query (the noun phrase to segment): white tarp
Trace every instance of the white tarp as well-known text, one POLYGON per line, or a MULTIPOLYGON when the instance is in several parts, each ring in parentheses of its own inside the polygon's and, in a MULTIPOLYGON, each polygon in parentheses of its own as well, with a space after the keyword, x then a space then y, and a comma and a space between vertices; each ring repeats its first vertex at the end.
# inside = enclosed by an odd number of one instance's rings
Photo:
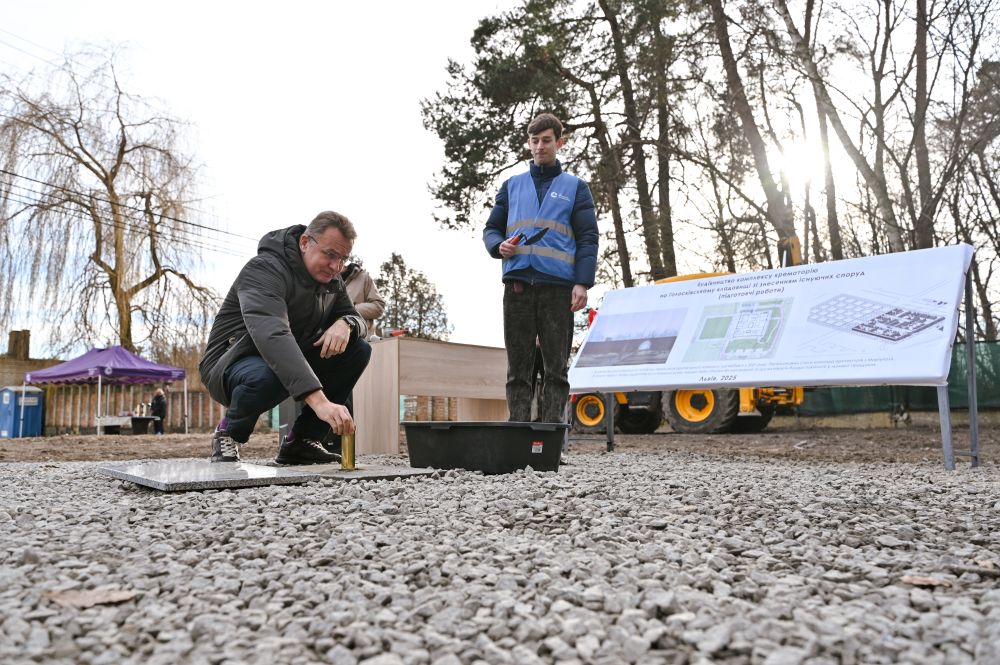
POLYGON ((573 393, 595 390, 654 390, 699 387, 808 386, 885 384, 902 385, 946 385, 958 319, 958 307, 974 249, 967 244, 901 253, 609 291, 568 375, 573 393))

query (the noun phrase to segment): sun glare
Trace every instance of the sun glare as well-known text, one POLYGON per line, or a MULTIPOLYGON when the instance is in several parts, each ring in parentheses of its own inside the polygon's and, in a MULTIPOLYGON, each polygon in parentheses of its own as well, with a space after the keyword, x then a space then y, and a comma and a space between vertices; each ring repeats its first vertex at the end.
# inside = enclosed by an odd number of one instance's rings
POLYGON ((772 168, 787 178, 793 197, 801 197, 807 184, 815 191, 823 187, 824 181, 823 152, 819 144, 808 141, 796 141, 785 144, 782 151, 773 150, 769 156, 772 168))

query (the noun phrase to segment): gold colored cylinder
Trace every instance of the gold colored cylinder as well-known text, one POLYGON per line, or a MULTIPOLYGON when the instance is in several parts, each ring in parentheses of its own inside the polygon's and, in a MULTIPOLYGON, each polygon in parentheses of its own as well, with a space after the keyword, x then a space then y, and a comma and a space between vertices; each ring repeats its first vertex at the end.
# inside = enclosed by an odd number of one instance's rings
POLYGON ((355 470, 355 434, 343 434, 341 437, 341 466, 342 470, 355 470))

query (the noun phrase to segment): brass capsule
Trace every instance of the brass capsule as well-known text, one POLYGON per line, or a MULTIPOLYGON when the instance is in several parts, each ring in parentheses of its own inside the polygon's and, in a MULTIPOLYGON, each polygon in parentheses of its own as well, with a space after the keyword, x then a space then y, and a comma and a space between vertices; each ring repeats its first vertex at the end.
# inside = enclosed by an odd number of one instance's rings
POLYGON ((341 437, 341 466, 342 470, 355 470, 355 434, 343 434, 341 437))

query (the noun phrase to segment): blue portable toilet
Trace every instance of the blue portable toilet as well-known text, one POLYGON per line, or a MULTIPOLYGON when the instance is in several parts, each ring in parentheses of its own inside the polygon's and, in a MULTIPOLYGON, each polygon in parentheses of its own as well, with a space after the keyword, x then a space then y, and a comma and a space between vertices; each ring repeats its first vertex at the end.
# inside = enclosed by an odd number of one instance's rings
POLYGON ((44 397, 42 389, 30 386, 7 386, 0 389, 0 438, 13 438, 41 436, 43 432, 43 413, 44 397))

